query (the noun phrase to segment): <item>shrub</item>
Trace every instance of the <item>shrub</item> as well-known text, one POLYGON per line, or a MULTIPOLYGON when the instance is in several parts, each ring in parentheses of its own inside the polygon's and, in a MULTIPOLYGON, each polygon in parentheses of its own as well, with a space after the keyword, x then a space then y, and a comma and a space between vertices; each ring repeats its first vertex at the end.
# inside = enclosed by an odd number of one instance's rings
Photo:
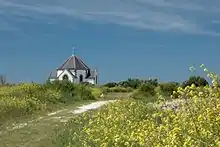
POLYGON ((102 86, 110 88, 118 86, 119 85, 115 82, 110 82, 105 84, 102 86))
POLYGON ((134 79, 130 78, 126 81, 123 81, 119 82, 119 85, 122 87, 129 87, 134 89, 138 88, 138 85, 139 87, 142 82, 142 81, 138 79, 134 79))
POLYGON ((76 89, 74 94, 72 94, 80 100, 95 100, 95 98, 92 94, 92 90, 85 85, 80 85, 76 86, 76 89))
POLYGON ((169 83, 164 83, 160 84, 160 89, 163 94, 167 96, 171 96, 173 93, 173 91, 176 91, 179 86, 179 83, 175 82, 167 82, 169 83))
POLYGON ((139 87, 143 84, 147 84, 147 83, 152 85, 156 87, 157 85, 158 87, 158 80, 156 79, 145 80, 135 79, 129 78, 128 80, 119 82, 119 84, 118 85, 122 87, 130 87, 134 89, 140 88, 139 87))
POLYGON ((156 95, 155 94, 155 89, 154 91, 155 87, 156 86, 149 84, 151 83, 145 83, 147 84, 142 84, 139 89, 140 92, 143 92, 148 93, 152 96, 156 95))
POLYGON ((159 83, 158 84, 158 79, 149 79, 151 80, 146 80, 142 83, 153 85, 151 86, 157 87, 159 83))
POLYGON ((187 86, 191 86, 193 84, 197 87, 209 85, 206 79, 202 77, 198 76, 193 76, 189 77, 189 79, 187 81, 183 82, 182 87, 185 88, 187 86))
POLYGON ((156 95, 155 86, 148 82, 144 83, 136 90, 131 94, 131 98, 139 100, 142 100, 146 102, 154 102, 156 100, 154 96, 156 95))
POLYGON ((143 84, 147 84, 147 83, 152 85, 156 87, 157 85, 158 87, 158 80, 156 79, 145 80, 141 80, 136 78, 129 78, 128 80, 117 82, 119 83, 114 82, 110 82, 103 85, 103 87, 113 88, 115 87, 119 87, 128 88, 137 89, 143 84))
POLYGON ((103 92, 101 88, 93 87, 91 88, 92 94, 93 95, 95 99, 100 99, 102 97, 100 97, 103 92))
POLYGON ((146 92, 140 92, 139 90, 135 90, 130 96, 130 98, 137 100, 140 100, 146 102, 155 102, 156 101, 156 97, 151 95, 152 94, 150 94, 146 92))
POLYGON ((74 84, 68 81, 53 81, 55 82, 50 82, 45 85, 46 88, 52 89, 60 92, 68 98, 71 99, 68 101, 75 100, 94 100, 95 98, 92 94, 91 85, 83 84, 74 84))

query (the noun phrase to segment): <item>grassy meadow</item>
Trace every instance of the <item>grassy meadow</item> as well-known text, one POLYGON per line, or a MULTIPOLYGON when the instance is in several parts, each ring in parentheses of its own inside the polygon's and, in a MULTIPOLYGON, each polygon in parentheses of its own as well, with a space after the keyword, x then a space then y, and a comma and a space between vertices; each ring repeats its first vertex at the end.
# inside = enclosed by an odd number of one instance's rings
POLYGON ((78 103, 90 100, 91 101, 97 100, 99 97, 101 92, 99 89, 91 87, 84 85, 75 85, 71 83, 67 82, 56 82, 52 83, 41 84, 29 83, 22 83, 17 85, 9 86, 0 86, 0 120, 1 124, 10 120, 15 120, 21 117, 26 117, 53 111, 61 108, 71 104, 78 103))
POLYGON ((192 76, 189 79, 182 83, 173 82, 161 83, 155 79, 148 80, 130 79, 125 81, 108 83, 98 87, 87 85, 75 85, 68 82, 63 82, 47 83, 42 85, 36 84, 22 84, 14 86, 0 87, 0 121, 3 122, 11 118, 33 115, 37 113, 50 111, 57 107, 60 107, 74 103, 89 100, 93 101, 104 100, 117 100, 99 109, 85 112, 85 113, 73 116, 68 122, 54 130, 54 135, 50 137, 51 143, 48 147, 123 147, 147 147, 151 146, 164 147, 189 147, 193 146, 198 147, 216 147, 220 146, 220 90, 218 81, 218 77, 215 73, 209 72, 205 67, 201 66, 206 74, 212 81, 212 85, 209 85, 205 78, 192 76), (166 104, 169 101, 171 105, 166 104))

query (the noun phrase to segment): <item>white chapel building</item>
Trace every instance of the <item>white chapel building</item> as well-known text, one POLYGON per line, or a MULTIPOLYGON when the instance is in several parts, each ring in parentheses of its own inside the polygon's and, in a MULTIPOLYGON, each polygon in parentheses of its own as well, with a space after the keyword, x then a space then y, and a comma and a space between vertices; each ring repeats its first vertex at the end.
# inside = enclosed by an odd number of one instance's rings
POLYGON ((61 66, 54 71, 50 73, 49 79, 50 81, 59 80, 68 80, 72 82, 73 83, 78 84, 86 82, 90 83, 95 85, 98 84, 98 74, 96 70, 93 70, 88 67, 83 61, 81 58, 73 54, 73 55, 68 58, 61 66))

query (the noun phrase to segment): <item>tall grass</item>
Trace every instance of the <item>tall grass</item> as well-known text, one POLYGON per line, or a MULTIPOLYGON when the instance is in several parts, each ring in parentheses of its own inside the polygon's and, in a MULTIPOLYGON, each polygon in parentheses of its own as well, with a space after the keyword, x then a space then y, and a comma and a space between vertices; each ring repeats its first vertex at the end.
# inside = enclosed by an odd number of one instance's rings
POLYGON ((90 87, 83 85, 75 85, 69 82, 55 82, 51 83, 42 84, 28 83, 23 83, 18 85, 12 86, 8 86, 0 87, 0 122, 3 122, 2 123, 8 119, 10 119, 22 116, 26 116, 40 112, 53 110, 54 107, 66 105, 73 103, 76 101, 89 100, 95 100, 95 96, 93 95, 92 90, 90 87))

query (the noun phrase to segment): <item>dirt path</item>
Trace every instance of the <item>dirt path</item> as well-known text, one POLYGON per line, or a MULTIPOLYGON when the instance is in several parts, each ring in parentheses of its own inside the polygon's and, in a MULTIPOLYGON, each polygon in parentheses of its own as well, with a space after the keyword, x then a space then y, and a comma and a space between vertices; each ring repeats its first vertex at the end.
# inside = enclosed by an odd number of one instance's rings
POLYGON ((75 114, 83 113, 84 112, 92 109, 96 109, 110 102, 113 102, 113 100, 108 100, 110 101, 102 101, 94 102, 90 104, 79 107, 77 109, 72 107, 54 112, 44 116, 42 116, 35 120, 31 120, 25 123, 17 124, 15 124, 11 126, 0 132, 0 147, 51 147, 51 142, 48 141, 53 134, 55 129, 60 126, 65 122, 66 122, 75 114))

